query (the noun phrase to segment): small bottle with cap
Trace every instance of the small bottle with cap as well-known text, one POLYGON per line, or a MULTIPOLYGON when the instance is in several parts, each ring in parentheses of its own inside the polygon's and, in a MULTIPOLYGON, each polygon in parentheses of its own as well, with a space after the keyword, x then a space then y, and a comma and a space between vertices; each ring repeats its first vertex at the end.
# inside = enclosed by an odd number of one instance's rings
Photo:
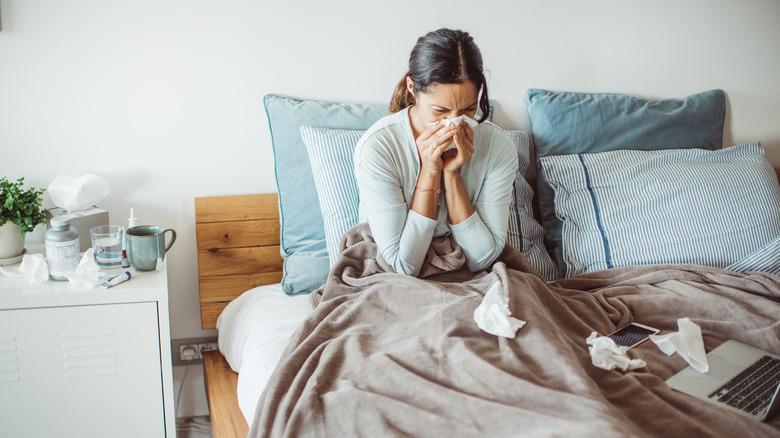
MULTIPOLYGON (((131 266, 127 257, 126 246, 126 232, 125 235, 125 241, 123 241, 122 262, 122 268, 127 268, 131 266)), ((131 228, 136 227, 138 218, 134 215, 134 208, 130 208, 130 217, 126 220, 128 220, 128 230, 131 228)))
POLYGON ((46 231, 45 236, 45 246, 48 265, 51 279, 61 281, 67 280, 66 276, 75 272, 80 260, 80 243, 78 231, 71 226, 71 219, 67 217, 59 216, 51 218, 50 222, 51 228, 46 231))

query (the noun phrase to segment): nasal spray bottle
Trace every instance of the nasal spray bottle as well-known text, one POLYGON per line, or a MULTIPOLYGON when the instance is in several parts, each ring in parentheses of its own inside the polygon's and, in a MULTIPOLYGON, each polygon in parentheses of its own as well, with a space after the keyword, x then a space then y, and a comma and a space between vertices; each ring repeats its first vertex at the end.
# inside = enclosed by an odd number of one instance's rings
MULTIPOLYGON (((125 235, 125 240, 123 240, 122 263, 123 268, 129 268, 130 264, 128 259, 126 249, 126 232, 125 235)), ((134 213, 134 208, 130 208, 130 217, 126 220, 128 220, 128 230, 131 228, 136 227, 138 219, 134 213)))

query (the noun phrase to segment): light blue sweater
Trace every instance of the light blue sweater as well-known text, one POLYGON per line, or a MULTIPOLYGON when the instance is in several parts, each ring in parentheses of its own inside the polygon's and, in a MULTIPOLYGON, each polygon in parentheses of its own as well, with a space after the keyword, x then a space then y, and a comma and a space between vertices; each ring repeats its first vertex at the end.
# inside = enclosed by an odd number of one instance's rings
POLYGON ((503 249, 506 240, 512 185, 518 165, 517 151, 509 135, 491 122, 483 122, 474 129, 474 155, 459 171, 468 195, 476 212, 466 220, 456 225, 449 224, 447 207, 443 191, 440 196, 437 221, 410 210, 420 169, 420 163, 407 108, 383 118, 373 125, 360 139, 354 153, 355 174, 359 190, 359 213, 361 222, 368 222, 375 240, 384 259, 399 273, 418 276, 433 238, 451 234, 456 242, 464 250, 467 268, 473 271, 485 269, 496 259, 503 249))

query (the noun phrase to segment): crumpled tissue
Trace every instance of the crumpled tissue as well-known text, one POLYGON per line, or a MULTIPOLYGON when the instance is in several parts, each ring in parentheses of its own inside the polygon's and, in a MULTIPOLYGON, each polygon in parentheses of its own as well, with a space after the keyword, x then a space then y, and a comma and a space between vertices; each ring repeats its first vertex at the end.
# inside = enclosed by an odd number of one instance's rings
MULTIPOLYGON (((440 124, 444 124, 446 126, 458 126, 465 121, 469 127, 474 128, 480 123, 470 117, 465 115, 462 115, 457 117, 451 118, 446 118, 430 124, 431 126, 440 124)), ((455 142, 451 142, 445 149, 445 151, 456 148, 455 142)))
POLYGON ((83 255, 76 269, 73 273, 66 275, 69 283, 75 286, 81 286, 87 288, 93 288, 105 281, 106 273, 100 270, 100 269, 95 262, 94 254, 94 250, 91 246, 83 255))
POLYGON ((593 365, 606 370, 611 370, 618 368, 623 371, 632 370, 646 366, 646 362, 640 359, 630 359, 627 353, 628 347, 617 345, 614 340, 606 336, 599 336, 596 332, 592 332, 586 340, 593 365))
POLYGON ((44 282, 48 281, 49 277, 49 271, 47 262, 43 254, 39 254, 25 254, 18 269, 18 273, 10 272, 0 267, 0 272, 10 277, 23 277, 28 279, 29 283, 44 282))
POLYGON ((670 356, 676 352, 696 370, 702 373, 708 372, 709 366, 704 346, 700 327, 688 318, 681 318, 677 320, 679 331, 663 335, 653 335, 649 337, 664 353, 670 356))
POLYGON ((110 193, 110 183, 100 176, 93 174, 87 174, 80 177, 74 177, 67 175, 61 174, 51 181, 47 189, 52 200, 56 206, 63 208, 69 212, 80 211, 95 205, 110 193))
POLYGON ((509 299, 500 281, 496 281, 487 291, 481 303, 474 311, 474 319, 478 327, 484 331, 493 335, 508 338, 515 338, 517 330, 524 326, 526 322, 510 316, 509 303, 509 299))

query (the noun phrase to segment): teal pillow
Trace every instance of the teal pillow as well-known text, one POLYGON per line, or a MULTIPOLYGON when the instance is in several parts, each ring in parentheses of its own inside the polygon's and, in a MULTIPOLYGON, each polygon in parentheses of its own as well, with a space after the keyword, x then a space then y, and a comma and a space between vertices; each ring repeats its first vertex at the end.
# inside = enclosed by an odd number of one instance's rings
POLYGON ((277 187, 279 198, 281 233, 281 253, 284 260, 282 287, 286 294, 308 293, 315 290, 325 283, 329 269, 324 226, 309 159, 300 131, 300 126, 309 126, 342 129, 366 129, 389 112, 386 105, 339 103, 296 99, 271 94, 264 96, 264 105, 267 113, 272 139, 277 187))
POLYGON ((552 92, 539 89, 529 89, 526 94, 526 103, 534 143, 537 173, 537 193, 542 221, 545 231, 545 244, 557 263, 561 276, 566 265, 563 261, 561 243, 562 222, 556 217, 552 189, 542 176, 540 161, 542 157, 573 154, 604 152, 623 149, 644 150, 698 148, 713 150, 721 148, 726 104, 723 90, 713 90, 689 96, 683 99, 648 100, 622 94, 599 93, 552 92))

